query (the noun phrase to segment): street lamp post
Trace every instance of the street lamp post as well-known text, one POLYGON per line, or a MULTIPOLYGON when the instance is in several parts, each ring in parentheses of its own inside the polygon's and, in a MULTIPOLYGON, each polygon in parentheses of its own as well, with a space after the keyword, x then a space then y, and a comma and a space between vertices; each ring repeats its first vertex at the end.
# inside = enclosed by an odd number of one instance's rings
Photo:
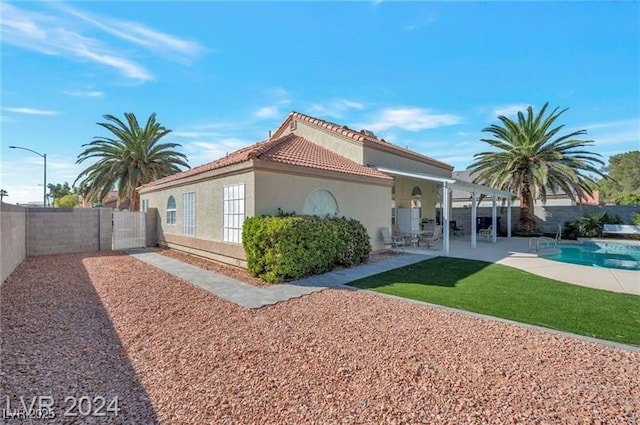
POLYGON ((47 172, 47 158, 46 154, 42 154, 31 149, 23 147, 13 146, 9 146, 9 148, 14 149, 20 149, 28 151, 33 153, 36 154, 44 159, 44 178, 43 201, 43 207, 47 207, 47 198, 46 194, 47 188, 47 176, 46 178, 47 172))

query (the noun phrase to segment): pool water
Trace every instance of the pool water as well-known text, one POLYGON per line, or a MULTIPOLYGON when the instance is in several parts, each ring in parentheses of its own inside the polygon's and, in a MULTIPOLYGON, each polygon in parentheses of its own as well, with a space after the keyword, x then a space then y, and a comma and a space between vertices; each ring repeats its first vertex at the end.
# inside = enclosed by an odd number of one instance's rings
POLYGON ((640 270, 640 245, 610 242, 583 242, 582 244, 566 245, 558 245, 556 252, 541 255, 543 258, 568 263, 599 267, 611 268, 627 270, 640 270))

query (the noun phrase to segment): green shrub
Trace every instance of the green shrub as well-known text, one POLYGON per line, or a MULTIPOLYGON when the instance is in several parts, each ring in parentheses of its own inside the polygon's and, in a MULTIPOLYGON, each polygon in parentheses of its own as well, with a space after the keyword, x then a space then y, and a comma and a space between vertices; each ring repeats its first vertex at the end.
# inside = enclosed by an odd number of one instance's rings
POLYGON ((640 226, 640 213, 634 213, 631 218, 632 223, 635 225, 636 225, 640 226))
POLYGON ((599 213, 585 213, 580 219, 566 223, 567 230, 565 234, 570 238, 574 235, 584 237, 599 237, 602 233, 603 224, 621 224, 621 219, 616 215, 613 216, 605 212, 599 213))
POLYGON ((371 250, 369 237, 364 227, 357 220, 343 217, 328 217, 279 215, 281 216, 250 217, 245 220, 243 228, 243 243, 250 274, 270 283, 276 283, 309 275, 323 273, 340 266, 348 267, 366 261, 371 250))

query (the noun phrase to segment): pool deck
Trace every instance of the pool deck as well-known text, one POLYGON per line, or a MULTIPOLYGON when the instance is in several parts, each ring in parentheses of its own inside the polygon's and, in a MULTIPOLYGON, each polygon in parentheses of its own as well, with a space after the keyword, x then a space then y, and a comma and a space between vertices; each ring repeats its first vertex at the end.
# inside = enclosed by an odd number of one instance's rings
MULTIPOLYGON (((497 244, 478 240, 476 249, 471 248, 470 237, 466 237, 451 237, 450 242, 450 257, 473 259, 497 263, 521 269, 534 274, 568 283, 605 290, 636 295, 640 295, 640 271, 636 271, 593 267, 559 262, 539 257, 538 253, 528 251, 528 238, 519 237, 507 238, 498 238, 497 244)), ((406 248, 405 252, 432 256, 440 256, 440 246, 435 246, 430 249, 418 248, 406 248)))

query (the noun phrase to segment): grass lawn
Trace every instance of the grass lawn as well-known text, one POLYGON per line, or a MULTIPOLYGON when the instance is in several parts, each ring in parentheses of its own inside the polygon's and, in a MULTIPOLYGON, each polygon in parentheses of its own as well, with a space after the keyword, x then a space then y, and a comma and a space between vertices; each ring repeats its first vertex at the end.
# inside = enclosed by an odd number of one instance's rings
POLYGON ((610 292, 568 284, 535 275, 512 267, 472 260, 439 257, 356 281, 350 285, 379 292, 456 308, 583 335, 640 346, 640 296, 610 292))

